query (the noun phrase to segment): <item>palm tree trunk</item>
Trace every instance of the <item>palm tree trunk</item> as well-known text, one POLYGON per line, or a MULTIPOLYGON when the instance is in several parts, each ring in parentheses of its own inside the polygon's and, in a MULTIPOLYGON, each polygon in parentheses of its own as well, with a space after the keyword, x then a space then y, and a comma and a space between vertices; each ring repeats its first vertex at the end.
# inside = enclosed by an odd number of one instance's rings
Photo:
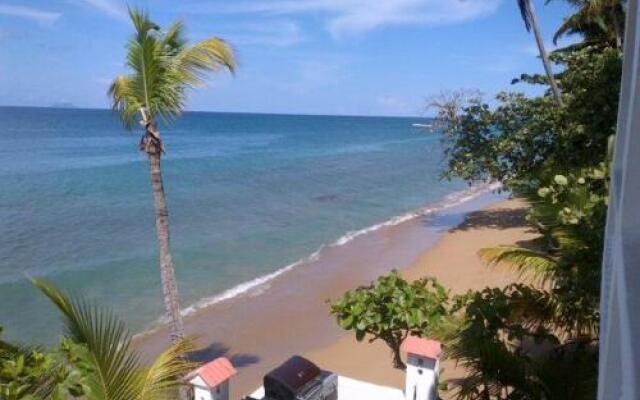
POLYGON ((161 279, 166 310, 168 316, 170 320, 170 338, 173 344, 179 342, 184 338, 184 331, 182 317, 180 311, 178 292, 175 276, 174 267, 170 250, 170 241, 168 217, 168 212, 161 171, 161 151, 159 146, 154 146, 153 150, 148 152, 150 166, 151 180, 154 198, 157 234, 159 243, 161 279))
POLYGON ((562 105, 561 93, 554 76, 551 65, 544 43, 534 5, 532 0, 527 0, 529 5, 531 25, 533 29, 535 37, 544 68, 549 80, 554 98, 559 105, 562 105))
POLYGON ((617 13, 615 8, 611 8, 610 13, 615 34, 616 38, 616 43, 617 49, 621 49, 622 47, 622 42, 623 28, 621 27, 620 20, 617 13))

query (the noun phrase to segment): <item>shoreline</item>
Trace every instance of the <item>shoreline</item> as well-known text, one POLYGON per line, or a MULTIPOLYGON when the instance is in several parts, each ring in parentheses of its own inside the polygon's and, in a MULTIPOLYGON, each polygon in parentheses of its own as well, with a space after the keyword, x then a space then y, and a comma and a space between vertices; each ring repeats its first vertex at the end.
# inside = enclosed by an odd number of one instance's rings
MULTIPOLYGON (((207 361, 224 354, 240 370, 232 385, 232 398, 239 398, 259 385, 263 374, 294 354, 308 355, 324 368, 332 368, 343 374, 358 377, 334 363, 345 359, 343 347, 337 355, 332 349, 351 338, 351 334, 340 329, 330 315, 327 300, 338 298, 346 291, 374 280, 380 275, 396 268, 410 278, 416 264, 433 251, 473 213, 504 203, 504 197, 490 192, 477 194, 456 204, 431 212, 421 212, 394 224, 385 223, 373 230, 369 230, 350 239, 347 245, 322 247, 322 254, 303 268, 292 268, 257 286, 257 290, 248 291, 196 310, 184 318, 187 334, 195 337, 202 348, 192 356, 196 361, 207 361), (328 357, 334 361, 328 366, 323 360, 328 357)), ((162 326, 135 337, 134 344, 146 360, 155 356, 168 345, 166 327, 162 326)), ((383 372, 383 380, 368 374, 374 381, 391 385, 390 378, 394 373, 383 372)), ((385 350, 376 344, 367 347, 378 349, 376 355, 385 350)), ((381 368, 366 368, 367 373, 380 372, 381 368)))
MULTIPOLYGON (((187 318, 202 310, 228 300, 232 300, 236 297, 245 295, 253 289, 257 289, 284 274, 294 269, 317 261, 323 251, 329 248, 338 247, 346 245, 351 241, 361 236, 373 233, 378 230, 406 223, 413 219, 424 217, 453 208, 460 206, 479 197, 490 195, 502 186, 498 183, 476 185, 467 189, 451 193, 439 201, 406 213, 394 216, 387 220, 361 229, 347 232, 331 243, 321 245, 312 253, 272 272, 241 283, 212 296, 203 298, 189 305, 182 310, 183 317, 187 318)), ((167 316, 158 318, 152 326, 134 335, 136 339, 152 334, 163 327, 168 321, 167 316)))

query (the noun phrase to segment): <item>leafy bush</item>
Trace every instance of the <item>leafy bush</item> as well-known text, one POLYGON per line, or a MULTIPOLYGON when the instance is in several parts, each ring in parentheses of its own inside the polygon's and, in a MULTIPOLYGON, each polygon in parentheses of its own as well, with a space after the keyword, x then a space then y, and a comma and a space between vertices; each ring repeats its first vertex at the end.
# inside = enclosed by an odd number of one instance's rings
MULTIPOLYGON (((596 165, 606 157, 609 138, 615 131, 620 84, 622 55, 618 50, 609 48, 587 47, 575 52, 555 55, 555 59, 566 67, 561 76, 563 92, 563 106, 559 107, 550 96, 530 97, 517 93, 499 93, 496 98, 498 105, 493 109, 477 93, 464 96, 456 95, 430 103, 438 112, 438 125, 442 128, 447 166, 443 175, 447 178, 462 178, 471 183, 479 180, 501 181, 516 191, 519 184, 535 182, 541 177, 550 173, 561 174, 596 165)), ((523 76, 524 81, 532 81, 531 77, 523 76)))
POLYGON ((361 287, 353 291, 347 292, 338 302, 331 304, 331 311, 336 317, 340 326, 347 330, 353 330, 358 341, 362 340, 368 335, 371 342, 379 339, 384 341, 392 351, 395 368, 405 369, 405 364, 401 361, 400 347, 405 338, 409 335, 425 336, 429 334, 430 330, 437 328, 447 314, 447 308, 449 297, 448 291, 435 280, 428 278, 407 282, 395 271, 388 275, 380 277, 376 283, 366 287, 361 287))
MULTIPOLYGON (((476 95, 457 95, 436 103, 447 159, 445 178, 461 178, 471 183, 478 181, 501 181, 514 195, 526 198, 531 206, 527 219, 540 233, 539 239, 529 245, 502 246, 480 250, 480 258, 490 265, 506 264, 516 269, 527 278, 527 283, 469 293, 454 299, 451 330, 445 335, 446 356, 457 360, 467 368, 468 376, 449 382, 459 399, 594 399, 596 391, 601 268, 609 186, 609 168, 612 138, 615 133, 620 86, 622 53, 619 46, 609 46, 618 34, 596 35, 588 32, 585 36, 589 40, 552 55, 552 59, 564 68, 558 76, 563 93, 561 106, 549 94, 532 98, 516 93, 502 93, 497 96, 497 106, 492 107, 476 95), (592 40, 599 37, 609 38, 602 42, 592 40)), ((515 82, 548 85, 547 76, 523 75, 515 82)), ((573 19, 584 17, 584 9, 573 19)), ((576 3, 587 7, 593 2, 576 3)))

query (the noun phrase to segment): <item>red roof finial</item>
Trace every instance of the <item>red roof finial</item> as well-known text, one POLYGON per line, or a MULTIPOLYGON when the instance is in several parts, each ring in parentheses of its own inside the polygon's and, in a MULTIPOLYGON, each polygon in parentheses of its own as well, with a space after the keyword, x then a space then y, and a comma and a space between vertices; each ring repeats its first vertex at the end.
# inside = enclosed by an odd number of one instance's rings
POLYGON ((209 387, 214 387, 227 380, 236 374, 237 374, 237 370, 232 365, 230 361, 225 357, 220 357, 208 363, 189 373, 185 378, 189 381, 199 375, 209 387))
POLYGON ((442 352, 442 348, 441 343, 437 341, 419 337, 415 336, 409 336, 404 341, 401 346, 401 350, 404 352, 426 357, 433 359, 439 359, 442 352))

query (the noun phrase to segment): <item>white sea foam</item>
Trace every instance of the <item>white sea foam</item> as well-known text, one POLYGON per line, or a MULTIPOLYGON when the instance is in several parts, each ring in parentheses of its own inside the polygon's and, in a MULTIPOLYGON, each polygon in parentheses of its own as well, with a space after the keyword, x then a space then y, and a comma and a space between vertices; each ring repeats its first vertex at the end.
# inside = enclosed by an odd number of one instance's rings
MULTIPOLYGON (((424 216, 453 207, 460 205, 482 195, 501 188, 501 183, 492 183, 472 186, 468 189, 450 194, 439 202, 402 215, 396 216, 386 221, 360 230, 348 232, 327 247, 336 247, 344 245, 359 237, 386 227, 398 225, 415 218, 424 216)), ((181 311, 184 316, 192 315, 199 310, 242 295, 259 295, 268 289, 271 281, 284 274, 298 267, 318 260, 323 249, 328 246, 323 245, 308 256, 271 273, 240 284, 212 297, 206 297, 187 307, 181 311)), ((162 317, 158 322, 163 323, 169 322, 166 317, 162 317)), ((142 333, 147 334, 152 331, 142 333)))
POLYGON ((310 255, 271 273, 240 284, 217 295, 210 297, 206 297, 191 305, 181 311, 183 315, 190 315, 196 312, 200 309, 205 308, 212 305, 244 294, 260 294, 255 292, 254 289, 259 290, 262 292, 267 289, 267 285, 277 277, 303 264, 313 262, 317 260, 324 246, 322 246, 310 255))
POLYGON ((486 184, 473 186, 469 189, 453 193, 446 196, 443 200, 439 202, 402 215, 396 216, 386 221, 360 230, 347 232, 330 246, 341 246, 346 244, 358 237, 378 230, 385 227, 394 226, 405 222, 414 218, 427 215, 459 205, 471 200, 481 195, 501 188, 501 183, 486 184))

